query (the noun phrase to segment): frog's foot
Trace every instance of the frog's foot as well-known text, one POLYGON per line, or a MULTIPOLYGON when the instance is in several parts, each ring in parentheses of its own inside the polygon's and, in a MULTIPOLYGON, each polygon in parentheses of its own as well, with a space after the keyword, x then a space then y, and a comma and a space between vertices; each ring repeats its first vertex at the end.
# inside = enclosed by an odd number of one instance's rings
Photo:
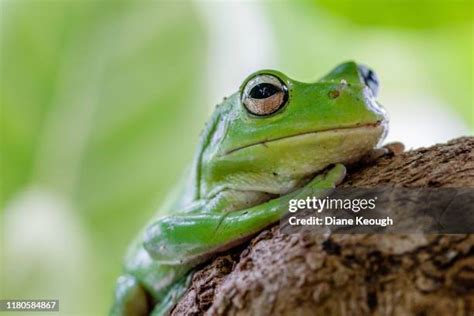
POLYGON ((383 147, 374 149, 362 158, 362 163, 365 164, 369 164, 384 156, 395 156, 400 154, 404 152, 405 147, 403 143, 399 142, 393 142, 391 143, 385 144, 383 147))
POLYGON ((160 316, 169 315, 172 309, 185 292, 189 286, 191 282, 193 273, 189 273, 189 275, 184 277, 180 280, 175 283, 169 290, 169 291, 163 300, 160 301, 158 305, 154 308, 150 315, 151 316, 160 316))
POLYGON ((150 304, 150 300, 145 290, 132 275, 124 275, 118 278, 115 295, 115 301, 110 312, 109 316, 144 316, 148 315, 151 309, 150 304))

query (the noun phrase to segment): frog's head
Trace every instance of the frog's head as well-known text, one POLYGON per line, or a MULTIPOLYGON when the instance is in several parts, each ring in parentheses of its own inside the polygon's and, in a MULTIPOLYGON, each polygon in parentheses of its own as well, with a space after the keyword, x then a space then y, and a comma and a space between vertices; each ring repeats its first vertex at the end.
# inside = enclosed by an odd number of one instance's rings
POLYGON ((376 101, 378 83, 375 73, 366 67, 352 62, 348 62, 338 66, 319 81, 312 83, 298 82, 277 71, 263 70, 250 75, 243 83, 239 92, 224 100, 217 108, 204 136, 204 144, 200 159, 201 191, 211 194, 224 188, 281 194, 290 191, 303 184, 316 174, 331 164, 338 163, 348 164, 356 161, 369 152, 383 140, 387 130, 387 118, 383 109, 376 101))

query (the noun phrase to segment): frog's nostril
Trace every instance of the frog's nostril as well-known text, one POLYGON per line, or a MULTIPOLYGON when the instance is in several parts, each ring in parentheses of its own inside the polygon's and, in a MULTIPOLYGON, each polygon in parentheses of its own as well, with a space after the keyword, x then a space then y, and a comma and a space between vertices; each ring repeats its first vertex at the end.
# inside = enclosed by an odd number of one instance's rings
POLYGON ((377 96, 379 87, 379 81, 377 76, 375 72, 371 69, 364 65, 358 65, 358 69, 361 76, 364 81, 364 82, 369 88, 372 92, 374 96, 377 96))

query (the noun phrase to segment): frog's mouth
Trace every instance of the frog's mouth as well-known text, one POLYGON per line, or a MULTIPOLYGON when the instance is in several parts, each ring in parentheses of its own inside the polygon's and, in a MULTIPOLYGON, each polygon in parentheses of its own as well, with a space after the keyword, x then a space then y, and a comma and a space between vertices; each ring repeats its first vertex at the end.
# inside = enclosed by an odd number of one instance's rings
POLYGON ((370 123, 329 129, 325 129, 316 131, 309 131, 291 135, 276 138, 268 139, 258 142, 249 144, 231 149, 225 152, 223 156, 231 155, 242 150, 257 146, 262 146, 266 147, 272 143, 284 140, 314 135, 322 136, 325 134, 329 135, 330 134, 349 134, 353 132, 361 132, 365 131, 369 132, 373 132, 380 129, 380 138, 383 139, 383 134, 386 129, 385 126, 387 122, 381 120, 374 123, 370 123))

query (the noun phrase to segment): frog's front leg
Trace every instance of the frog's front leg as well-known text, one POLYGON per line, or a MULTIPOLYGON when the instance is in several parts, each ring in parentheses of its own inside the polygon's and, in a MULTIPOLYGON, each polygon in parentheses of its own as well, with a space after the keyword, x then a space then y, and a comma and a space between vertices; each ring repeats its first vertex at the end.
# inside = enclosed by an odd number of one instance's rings
POLYGON ((305 198, 310 195, 318 197, 323 197, 328 195, 336 185, 340 183, 344 177, 346 169, 343 165, 338 164, 326 172, 316 177, 304 187, 288 194, 251 208, 227 213, 201 213, 197 211, 163 217, 158 220, 149 227, 146 234, 144 245, 150 255, 156 260, 171 264, 177 264, 192 261, 201 261, 213 253, 225 250, 248 238, 282 218, 288 210, 288 203, 290 199, 305 198))

